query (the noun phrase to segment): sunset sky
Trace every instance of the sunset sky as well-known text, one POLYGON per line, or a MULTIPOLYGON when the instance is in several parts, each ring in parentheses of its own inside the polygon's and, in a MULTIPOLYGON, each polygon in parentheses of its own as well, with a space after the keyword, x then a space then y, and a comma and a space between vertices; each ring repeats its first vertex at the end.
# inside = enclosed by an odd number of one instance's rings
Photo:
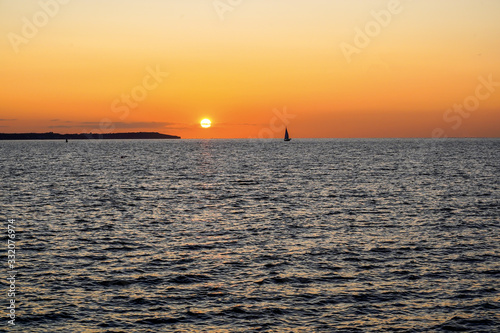
POLYGON ((292 137, 424 137, 438 136, 463 137, 500 137, 500 0, 253 0, 59 0, 0 0, 0 132, 56 132, 60 133, 154 131, 189 138, 235 138, 282 137, 286 124, 292 137), (208 129, 201 128, 200 120, 208 117, 214 125, 208 129))

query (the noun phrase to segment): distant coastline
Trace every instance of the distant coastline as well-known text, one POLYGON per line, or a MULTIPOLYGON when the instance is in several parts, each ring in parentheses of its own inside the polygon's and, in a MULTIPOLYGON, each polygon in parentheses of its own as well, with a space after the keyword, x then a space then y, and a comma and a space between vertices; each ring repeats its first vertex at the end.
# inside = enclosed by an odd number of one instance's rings
POLYGON ((0 140, 71 140, 108 139, 180 139, 180 137, 171 135, 163 134, 156 132, 140 132, 118 133, 107 133, 103 134, 91 133, 67 134, 62 134, 49 132, 47 133, 0 133, 0 140))

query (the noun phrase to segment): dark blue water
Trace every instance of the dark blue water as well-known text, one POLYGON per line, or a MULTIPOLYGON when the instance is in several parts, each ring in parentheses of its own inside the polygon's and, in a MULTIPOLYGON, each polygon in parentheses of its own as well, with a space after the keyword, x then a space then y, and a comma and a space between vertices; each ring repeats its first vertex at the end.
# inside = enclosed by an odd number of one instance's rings
MULTIPOLYGON (((7 300, 3 297, 1 330, 27 332, 357 332, 498 331, 500 308, 500 139, 461 139, 429 140, 409 139, 405 140, 294 140, 286 144, 280 140, 78 141, 50 141, 0 142, 2 220, 17 219, 16 327, 7 327, 7 300)), ((5 227, 1 244, 8 243, 5 227)))

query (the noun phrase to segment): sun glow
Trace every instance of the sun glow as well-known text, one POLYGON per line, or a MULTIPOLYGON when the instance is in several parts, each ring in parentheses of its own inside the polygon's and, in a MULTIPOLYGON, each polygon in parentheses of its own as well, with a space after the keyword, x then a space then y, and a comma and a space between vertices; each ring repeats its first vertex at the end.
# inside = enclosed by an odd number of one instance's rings
POLYGON ((206 128, 210 128, 211 126, 211 121, 208 119, 203 119, 200 123, 201 127, 206 128))

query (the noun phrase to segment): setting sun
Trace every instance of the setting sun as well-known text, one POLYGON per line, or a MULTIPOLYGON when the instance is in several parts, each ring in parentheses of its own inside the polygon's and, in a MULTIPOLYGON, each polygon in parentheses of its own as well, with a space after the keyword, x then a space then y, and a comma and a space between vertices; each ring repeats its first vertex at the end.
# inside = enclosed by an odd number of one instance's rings
POLYGON ((208 119, 204 119, 200 122, 201 126, 201 127, 206 128, 210 128, 211 126, 211 121, 208 119))

